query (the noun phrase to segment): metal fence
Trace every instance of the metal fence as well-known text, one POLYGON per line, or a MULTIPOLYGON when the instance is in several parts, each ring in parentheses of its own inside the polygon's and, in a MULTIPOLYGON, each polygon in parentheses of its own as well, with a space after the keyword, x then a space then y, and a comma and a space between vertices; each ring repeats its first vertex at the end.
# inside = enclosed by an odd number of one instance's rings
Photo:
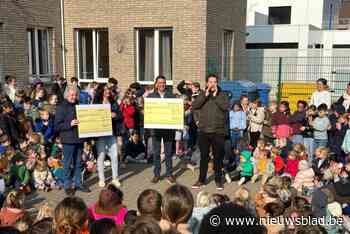
MULTIPOLYGON (((230 77, 223 77, 223 79, 246 79, 258 83, 267 83, 271 85, 272 89, 269 96, 277 97, 279 93, 278 90, 284 83, 302 83, 315 84, 316 80, 320 78, 324 78, 328 80, 329 86, 334 100, 343 94, 347 84, 350 82, 350 57, 286 57, 256 57, 249 56, 240 58, 234 60, 233 70, 230 70, 231 74, 230 77)), ((221 71, 227 66, 223 64, 216 70, 221 71)))

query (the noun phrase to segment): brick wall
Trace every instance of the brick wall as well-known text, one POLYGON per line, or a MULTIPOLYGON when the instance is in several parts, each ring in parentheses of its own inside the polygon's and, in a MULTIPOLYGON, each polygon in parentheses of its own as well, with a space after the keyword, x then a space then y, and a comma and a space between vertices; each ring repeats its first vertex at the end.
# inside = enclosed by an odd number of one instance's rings
POLYGON ((61 56, 61 43, 60 4, 60 0, 0 0, 0 20, 3 24, 0 26, 3 36, 0 36, 0 53, 2 54, 3 60, 4 74, 8 74, 15 75, 18 79, 19 86, 29 83, 28 75, 29 71, 28 58, 27 28, 40 27, 45 28, 49 27, 53 29, 53 40, 51 44, 52 48, 52 68, 54 73, 61 73, 62 69, 61 56))

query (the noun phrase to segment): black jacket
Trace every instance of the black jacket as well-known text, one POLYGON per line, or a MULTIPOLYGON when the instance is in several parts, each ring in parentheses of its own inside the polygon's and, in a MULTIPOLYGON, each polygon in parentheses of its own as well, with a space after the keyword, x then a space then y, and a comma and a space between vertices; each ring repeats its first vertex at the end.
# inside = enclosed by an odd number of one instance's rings
POLYGON ((192 104, 193 110, 199 110, 199 122, 198 126, 200 130, 205 133, 214 133, 224 135, 226 135, 226 129, 228 128, 226 119, 227 111, 228 113, 229 101, 227 95, 223 92, 222 92, 220 87, 218 87, 218 94, 214 97, 211 93, 209 96, 205 96, 205 91, 202 91, 192 104))
MULTIPOLYGON (((159 138, 163 138, 170 141, 174 140, 175 136, 175 130, 169 129, 151 129, 151 136, 159 138)), ((147 98, 161 98, 160 94, 157 92, 153 92, 148 95, 147 98)), ((175 98, 175 95, 167 91, 166 90, 164 97, 165 98, 175 98)))
POLYGON ((54 83, 52 86, 51 91, 51 93, 56 94, 58 98, 58 103, 62 103, 64 100, 64 94, 67 84, 65 83, 61 86, 60 87, 58 83, 54 83))
POLYGON ((71 127, 71 121, 76 118, 76 110, 75 108, 76 104, 69 103, 66 99, 57 107, 56 113, 55 120, 54 124, 55 130, 59 135, 61 139, 61 142, 65 144, 78 144, 83 142, 83 139, 79 139, 78 132, 78 128, 77 126, 71 127))
POLYGON ((20 134, 19 128, 19 124, 15 117, 9 114, 2 113, 1 115, 0 113, 0 128, 8 135, 11 140, 12 145, 16 145, 19 141, 21 137, 20 134))

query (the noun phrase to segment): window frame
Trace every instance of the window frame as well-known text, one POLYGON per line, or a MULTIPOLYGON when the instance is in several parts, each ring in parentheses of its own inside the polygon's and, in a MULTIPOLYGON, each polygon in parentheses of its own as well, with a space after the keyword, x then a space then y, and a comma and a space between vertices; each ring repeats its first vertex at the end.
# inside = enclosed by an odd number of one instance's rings
POLYGON ((228 29, 224 29, 222 33, 222 46, 221 65, 222 63, 221 70, 221 76, 223 80, 232 80, 233 76, 234 68, 234 38, 234 30, 228 29), (225 77, 225 53, 226 46, 225 35, 226 33, 230 33, 231 35, 231 43, 230 41, 231 48, 229 48, 229 54, 228 52, 230 59, 228 65, 229 65, 228 76, 229 77, 225 77))
POLYGON ((155 78, 159 75, 160 65, 160 54, 159 56, 160 48, 160 32, 163 31, 171 31, 172 33, 172 65, 171 63, 172 69, 172 75, 171 80, 167 79, 166 81, 166 85, 173 85, 173 74, 174 68, 173 70, 174 58, 173 50, 174 48, 174 28, 172 27, 164 27, 160 28, 154 27, 137 27, 139 28, 135 28, 135 48, 136 54, 135 58, 136 72, 136 81, 142 85, 153 85, 154 83, 155 78), (142 29, 149 29, 154 31, 154 80, 152 81, 145 81, 140 80, 140 63, 139 65, 140 53, 139 49, 140 43, 140 30, 144 30, 142 29))
POLYGON ((51 61, 52 63, 52 48, 50 42, 52 42, 53 37, 52 36, 52 29, 50 28, 43 28, 34 27, 30 28, 27 28, 27 36, 28 56, 29 76, 29 80, 32 81, 36 79, 40 79, 44 82, 48 82, 52 80, 53 75, 52 66, 51 61), (41 60, 39 58, 39 31, 42 31, 46 33, 47 52, 46 56, 47 60, 47 64, 48 73, 44 74, 40 74, 40 64, 41 60), (33 40, 32 36, 32 32, 33 32, 34 38, 35 61, 32 59, 33 54, 32 41, 33 40), (34 63, 35 62, 35 73, 33 73, 33 61, 34 63))
MULTIPOLYGON (((76 28, 74 29, 75 41, 75 46, 76 68, 76 72, 79 82, 84 83, 94 82, 103 83, 107 83, 110 76, 110 74, 109 75, 109 77, 99 77, 98 68, 98 53, 97 55, 99 45, 98 40, 99 35, 98 31, 107 31, 108 35, 108 56, 110 59, 109 47, 110 47, 110 33, 109 28, 105 27, 105 28, 101 27, 103 28, 76 28), (79 45, 80 39, 80 31, 82 31, 83 30, 90 30, 92 31, 93 63, 93 79, 84 79, 80 77, 80 43, 79 45)), ((109 58, 108 64, 109 68, 109 73, 110 73, 110 60, 109 58)))

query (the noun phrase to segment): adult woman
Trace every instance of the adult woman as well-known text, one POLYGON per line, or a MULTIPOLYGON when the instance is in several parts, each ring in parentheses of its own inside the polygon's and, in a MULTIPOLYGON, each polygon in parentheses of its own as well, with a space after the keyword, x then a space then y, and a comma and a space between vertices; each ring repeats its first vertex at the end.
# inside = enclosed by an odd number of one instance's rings
POLYGON ((323 103, 327 105, 328 108, 332 107, 331 106, 331 94, 329 90, 328 84, 326 79, 321 78, 317 80, 317 91, 314 92, 311 97, 310 105, 315 105, 316 107, 316 108, 323 103))
POLYGON ((252 104, 247 116, 248 116, 249 126, 248 128, 250 136, 250 143, 254 148, 257 146, 257 142, 260 137, 265 117, 265 113, 264 109, 261 105, 259 100, 255 100, 252 104))
POLYGON ((97 162, 97 166, 99 181, 99 187, 105 187, 104 164, 104 160, 107 152, 111 159, 112 175, 112 182, 116 187, 120 187, 121 185, 118 178, 118 167, 117 144, 116 137, 118 134, 117 130, 122 120, 122 115, 120 111, 117 103, 113 100, 110 89, 104 85, 100 85, 97 91, 94 102, 96 104, 110 104, 111 106, 112 115, 113 135, 111 136, 107 136, 99 137, 97 141, 97 149, 98 155, 97 162))
POLYGON ((348 112, 350 112, 350 81, 347 85, 347 87, 345 93, 338 99, 337 103, 338 103, 344 106, 345 110, 348 112))

